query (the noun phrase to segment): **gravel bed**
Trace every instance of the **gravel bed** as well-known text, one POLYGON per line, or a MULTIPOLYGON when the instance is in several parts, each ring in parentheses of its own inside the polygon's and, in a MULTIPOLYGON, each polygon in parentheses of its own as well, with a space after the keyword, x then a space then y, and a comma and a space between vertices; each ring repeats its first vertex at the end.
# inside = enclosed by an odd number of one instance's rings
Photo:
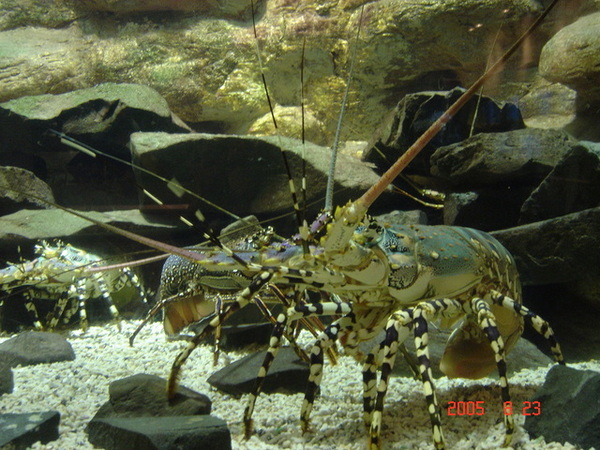
MULTIPOLYGON (((68 336, 77 356, 76 361, 14 368, 15 389, 12 394, 0 397, 0 411, 16 413, 52 410, 61 411, 60 439, 46 445, 34 444, 34 449, 92 449, 85 432, 85 426, 102 404, 108 400, 108 385, 112 381, 141 372, 167 377, 173 359, 186 342, 166 342, 160 323, 150 324, 139 335, 133 348, 128 345, 128 337, 139 322, 124 322, 121 333, 112 325, 90 328, 86 333, 71 331, 68 336)), ((211 346, 202 346, 196 350, 184 368, 181 384, 210 396, 213 402, 213 415, 226 420, 231 429, 234 449, 360 449, 366 447, 366 434, 362 421, 362 384, 359 364, 347 357, 341 357, 337 367, 326 366, 320 395, 317 399, 312 416, 313 432, 302 435, 297 423, 303 396, 276 394, 259 397, 254 415, 256 433, 248 442, 242 439, 241 418, 245 401, 215 391, 204 381, 213 372, 211 346)), ((444 409, 442 420, 448 449, 490 449, 499 447, 504 434, 498 388, 493 378, 474 381, 443 379, 435 381, 441 404, 446 405, 448 401, 484 401, 485 414, 481 416, 448 416, 444 409)), ((432 449, 429 420, 419 382, 406 378, 393 378, 389 388, 384 415, 382 437, 385 449, 432 449)), ((537 370, 524 370, 510 377, 513 404, 517 405, 529 398, 543 381, 548 367, 537 370)), ((522 427, 524 415, 515 414, 517 428, 514 438, 514 447, 521 449, 576 449, 574 445, 531 441, 522 427)), ((221 356, 219 367, 243 355, 239 353, 228 353, 221 356)), ((577 368, 600 370, 600 362, 592 362, 572 365, 577 368)), ((308 342, 310 336, 301 336, 301 341, 308 342)))

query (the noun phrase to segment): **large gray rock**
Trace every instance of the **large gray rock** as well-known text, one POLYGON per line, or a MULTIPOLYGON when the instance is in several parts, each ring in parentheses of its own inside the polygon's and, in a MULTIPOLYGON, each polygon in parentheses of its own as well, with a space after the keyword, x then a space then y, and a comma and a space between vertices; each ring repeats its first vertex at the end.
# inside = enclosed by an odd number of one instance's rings
MULTIPOLYGON (((290 393, 305 392, 309 371, 308 364, 300 359, 291 347, 282 347, 273 362, 262 388, 262 393, 290 393)), ((233 396, 239 396, 252 390, 258 373, 264 359, 266 352, 259 352, 243 357, 211 375, 207 381, 214 387, 233 396)))
POLYGON ((71 361, 75 359, 75 354, 70 344, 63 336, 53 333, 32 331, 28 331, 20 334, 0 344, 0 359, 10 365, 11 367, 32 365, 66 361, 71 361))
POLYGON ((577 91, 579 95, 588 100, 596 103, 600 101, 600 87, 597 82, 600 77, 600 67, 597 62, 600 58, 600 11, 581 18, 557 32, 544 46, 540 55, 540 73, 548 80, 561 83, 577 91))
POLYGON ((171 450, 186 449, 231 450, 231 437, 226 423, 221 419, 207 415, 195 416, 147 417, 125 418, 107 418, 94 421, 88 426, 88 438, 93 445, 108 450, 171 450))
MULTIPOLYGON (((302 173, 301 165, 302 143, 298 140, 281 137, 249 137, 245 136, 197 134, 135 133, 131 137, 132 160, 139 166, 170 179, 176 179, 187 189, 220 206, 224 206, 240 216, 288 211, 292 206, 287 179, 280 151, 280 145, 285 150, 292 173, 297 175, 302 173)), ((352 157, 340 153, 335 175, 334 204, 341 204, 358 197, 379 178, 368 165, 352 157)), ((304 146, 308 185, 307 200, 319 206, 310 208, 307 217, 315 216, 324 196, 331 151, 326 148, 308 143, 304 146)), ((165 202, 182 203, 162 181, 136 169, 137 183, 165 202)), ((215 210, 188 196, 185 202, 195 202, 205 216, 215 216, 215 210)))
POLYGON ((531 406, 525 419, 524 426, 532 438, 543 436, 547 442, 554 441, 562 443, 570 443, 586 449, 600 447, 600 381, 600 373, 589 370, 584 371, 562 366, 555 366, 548 372, 544 384, 530 400, 531 406))
MULTIPOLYGON (((395 108, 393 116, 386 120, 381 128, 381 134, 375 144, 364 156, 364 160, 375 163, 379 167, 384 170, 401 155, 464 93, 464 89, 456 88, 449 91, 420 92, 406 95, 395 108)), ((512 103, 499 103, 485 96, 471 98, 415 158, 410 165, 410 173, 430 174, 430 157, 437 148, 463 141, 473 134, 484 133, 494 133, 525 128, 519 109, 512 103)))
POLYGON ((49 411, 47 412, 40 412, 17 414, 0 414, 0 447, 3 449, 13 449, 18 450, 30 448, 34 443, 39 442, 46 444, 59 438, 59 431, 60 413, 57 411, 49 411))
POLYGON ((200 394, 182 386, 178 387, 175 397, 172 401, 168 400, 165 393, 166 379, 153 375, 140 373, 129 377, 111 382, 109 386, 109 400, 97 412, 92 420, 93 421, 103 418, 126 417, 169 416, 186 416, 210 414, 211 410, 211 401, 206 395, 200 394))
POLYGON ((431 157, 432 175, 446 179, 454 185, 467 187, 474 186, 485 186, 518 182, 534 185, 545 177, 565 154, 576 145, 577 141, 564 132, 554 130, 534 129, 524 129, 500 133, 487 133, 476 135, 459 143, 439 148, 431 157))

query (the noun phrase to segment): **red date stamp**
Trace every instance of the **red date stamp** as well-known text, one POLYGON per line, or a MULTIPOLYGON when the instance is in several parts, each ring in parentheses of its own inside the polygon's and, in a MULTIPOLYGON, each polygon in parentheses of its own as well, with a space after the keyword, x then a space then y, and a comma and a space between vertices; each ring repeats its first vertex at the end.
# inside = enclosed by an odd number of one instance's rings
MULTIPOLYGON (((484 415, 486 411, 484 401, 448 401, 447 416, 463 416, 484 415)), ((536 416, 541 414, 541 403, 538 401, 524 401, 520 407, 522 416, 536 416)), ((506 415, 511 415, 515 413, 515 409, 519 406, 514 406, 512 402, 508 401, 503 403, 503 413, 506 415)))

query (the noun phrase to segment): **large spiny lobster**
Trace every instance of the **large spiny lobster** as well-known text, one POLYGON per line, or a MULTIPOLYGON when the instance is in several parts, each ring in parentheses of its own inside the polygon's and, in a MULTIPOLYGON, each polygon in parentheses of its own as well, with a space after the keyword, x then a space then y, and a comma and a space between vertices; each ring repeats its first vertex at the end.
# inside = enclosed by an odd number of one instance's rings
MULTIPOLYGON (((241 271, 251 279, 234 301, 226 305, 174 360, 168 382, 167 395, 173 398, 183 364, 197 345, 235 312, 249 304, 261 289, 272 283, 286 292, 306 290, 335 294, 330 301, 302 301, 299 296, 277 319, 269 347, 244 413, 246 436, 252 432, 252 413, 264 379, 279 348, 282 336, 293 322, 310 316, 323 315, 340 316, 321 332, 310 350, 310 375, 301 413, 302 429, 308 430, 312 406, 322 377, 324 352, 337 341, 351 354, 363 361, 364 401, 364 417, 369 430, 369 448, 379 448, 383 406, 391 371, 399 347, 413 331, 418 363, 418 374, 423 385, 436 448, 445 448, 438 404, 431 372, 428 348, 428 322, 439 320, 448 325, 460 322, 450 339, 442 360, 442 370, 449 376, 479 378, 488 374, 496 367, 499 373, 502 401, 510 400, 506 371, 505 356, 519 338, 525 321, 546 338, 557 361, 563 363, 562 355, 549 324, 522 305, 519 280, 514 261, 506 249, 491 236, 468 228, 440 226, 383 226, 367 216, 368 208, 397 175, 517 47, 518 43, 465 93, 361 198, 320 216, 310 229, 291 239, 265 245, 254 251, 233 252, 212 235, 206 235, 217 247, 212 250, 197 251, 177 248, 107 225, 101 226, 156 249, 178 255, 195 262, 210 271, 241 271), (383 330, 386 337, 364 357, 358 350, 359 344, 375 338, 383 330), (375 372, 381 368, 379 381, 375 372)), ((512 415, 504 415, 506 434, 504 445, 510 444, 514 427, 512 415)), ((531 29, 548 13, 549 7, 531 29)))

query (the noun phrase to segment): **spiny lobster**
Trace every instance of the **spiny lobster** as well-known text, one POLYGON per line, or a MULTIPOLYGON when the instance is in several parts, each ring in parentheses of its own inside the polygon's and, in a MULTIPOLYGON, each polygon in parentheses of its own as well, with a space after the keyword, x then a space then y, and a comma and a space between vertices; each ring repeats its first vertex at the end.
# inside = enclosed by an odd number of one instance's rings
POLYGON ((90 269, 105 264, 101 257, 57 240, 52 243, 43 240, 35 246, 36 259, 10 264, 0 271, 0 290, 10 295, 21 291, 26 300, 25 307, 31 317, 34 327, 39 330, 45 329, 54 330, 61 320, 67 324, 75 313, 79 312, 80 326, 85 331, 88 327, 88 321, 86 305, 90 299, 101 297, 114 320, 120 325, 119 313, 111 298, 111 293, 117 292, 128 284, 134 287, 143 303, 147 303, 145 292, 136 274, 127 267, 94 273, 90 269), (54 302, 54 308, 42 323, 34 302, 37 299, 54 302))
MULTIPOLYGON (((557 361, 564 363, 560 348, 548 323, 522 305, 518 274, 512 257, 495 239, 485 233, 467 228, 440 226, 384 226, 367 216, 368 208, 390 183, 456 112, 514 51, 529 31, 404 153, 371 189, 357 200, 320 215, 310 229, 304 228, 297 237, 264 246, 254 251, 235 252, 225 246, 212 234, 205 235, 217 248, 200 252, 189 249, 180 249, 107 225, 101 226, 143 244, 193 261, 209 271, 242 271, 252 279, 232 303, 227 304, 175 359, 168 381, 167 395, 173 398, 182 366, 196 346, 233 314, 250 303, 265 286, 272 284, 288 292, 306 290, 334 294, 342 300, 308 302, 298 298, 277 318, 269 348, 244 413, 246 436, 252 432, 252 413, 264 379, 279 348, 282 336, 293 322, 303 318, 319 315, 340 316, 321 332, 310 351, 310 375, 301 413, 302 429, 307 431, 313 404, 322 376, 324 352, 337 341, 350 353, 363 361, 364 403, 364 418, 369 430, 369 448, 380 448, 380 434, 384 401, 398 348, 412 331, 415 341, 419 376, 423 386, 433 431, 433 441, 436 448, 445 448, 438 403, 432 378, 428 348, 428 323, 440 319, 445 325, 459 324, 450 339, 442 360, 442 369, 449 376, 479 378, 498 368, 503 403, 510 400, 506 371, 505 356, 521 335, 524 320, 546 338, 557 361), (386 338, 363 357, 358 350, 358 345, 377 336, 383 330, 386 338), (381 375, 377 381, 376 370, 381 368, 381 375)), ((504 445, 510 444, 514 427, 512 415, 504 415, 506 434, 504 445)), ((555 1, 529 30, 534 28, 556 2, 555 1)), ((179 185, 173 184, 175 193, 181 192, 179 185)), ((75 210, 71 213, 86 218, 75 210)))

